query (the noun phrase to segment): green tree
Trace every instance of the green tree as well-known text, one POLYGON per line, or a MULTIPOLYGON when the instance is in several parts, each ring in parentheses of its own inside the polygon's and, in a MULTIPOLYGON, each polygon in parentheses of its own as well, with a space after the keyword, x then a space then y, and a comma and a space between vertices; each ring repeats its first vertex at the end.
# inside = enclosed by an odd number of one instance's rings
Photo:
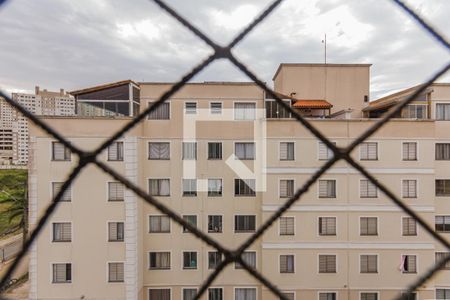
POLYGON ((24 170, 1 170, 0 175, 0 203, 4 208, 1 213, 4 218, 7 218, 8 224, 3 228, 3 232, 0 233, 10 232, 15 230, 22 229, 25 238, 27 234, 28 222, 27 223, 28 215, 27 179, 27 172, 24 170))

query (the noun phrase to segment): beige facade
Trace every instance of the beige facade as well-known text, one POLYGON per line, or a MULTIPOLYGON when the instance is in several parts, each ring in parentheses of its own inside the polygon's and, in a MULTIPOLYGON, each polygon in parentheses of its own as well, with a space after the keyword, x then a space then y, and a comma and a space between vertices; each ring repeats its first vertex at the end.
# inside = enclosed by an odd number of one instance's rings
MULTIPOLYGON (((112 148, 101 155, 101 159, 182 216, 195 216, 197 227, 228 248, 234 249, 243 242, 300 187, 329 158, 327 149, 295 120, 267 111, 269 105, 263 92, 254 83, 188 83, 162 107, 124 136, 112 148), (262 131, 264 138, 250 145, 262 131)), ((385 196, 365 182, 363 177, 343 162, 338 162, 279 220, 258 240, 250 246, 247 259, 284 292, 292 294, 294 299, 392 299, 434 264, 436 252, 446 251, 385 196)), ((169 299, 186 299, 190 290, 198 288, 211 272, 214 264, 212 249, 172 221, 168 223, 159 211, 127 190, 122 194, 112 178, 90 165, 79 175, 30 253, 30 299, 169 299)), ((435 112, 423 120, 393 119, 351 155, 429 223, 447 237, 450 223, 439 224, 441 216, 450 220, 450 191, 441 180, 449 179, 450 155, 450 132, 445 118, 446 107, 438 107, 443 120, 435 120, 435 112)), ((282 65, 275 77, 275 87, 293 106, 297 100, 325 100, 333 105, 332 113, 351 108, 351 115, 346 118, 319 117, 308 120, 340 147, 345 147, 378 120, 361 117, 363 108, 373 105, 364 102, 364 96, 369 94, 369 65, 282 65), (312 89, 320 86, 324 69, 331 79, 326 93, 312 89)), ((75 155, 68 156, 52 138, 34 126, 30 126, 30 224, 34 224, 50 201, 56 185, 64 180, 77 162, 75 155)), ((44 120, 80 148, 93 150, 132 118, 77 118, 49 117, 44 120)), ((204 299, 277 299, 255 279, 233 264, 227 267, 213 283, 204 299)), ((416 299, 433 299, 437 293, 450 293, 450 270, 445 270, 419 289, 416 299)), ((140 83, 141 111, 170 88, 170 84, 140 83)), ((435 103, 450 104, 450 87, 442 85, 430 94, 435 103)))

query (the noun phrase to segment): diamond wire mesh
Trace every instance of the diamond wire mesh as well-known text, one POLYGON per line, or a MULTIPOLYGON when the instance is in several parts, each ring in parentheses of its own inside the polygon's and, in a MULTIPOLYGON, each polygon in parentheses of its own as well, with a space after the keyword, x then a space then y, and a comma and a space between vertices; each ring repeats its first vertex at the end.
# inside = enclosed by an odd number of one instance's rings
MULTIPOLYGON (((200 298, 214 280, 229 263, 236 262, 240 263, 245 270, 281 299, 286 299, 279 289, 258 271, 250 266, 241 258, 241 254, 255 241, 285 212, 296 202, 300 200, 301 196, 330 168, 339 160, 344 160, 380 189, 384 194, 407 214, 415 219, 423 229, 450 251, 450 242, 434 231, 432 227, 403 202, 383 184, 381 183, 362 166, 351 158, 350 154, 358 145, 371 136, 435 81, 450 69, 450 62, 446 64, 413 94, 399 103, 372 126, 357 138, 346 148, 338 148, 307 120, 300 115, 279 98, 277 94, 262 81, 232 54, 231 50, 250 32, 280 5, 284 0, 275 0, 251 23, 226 46, 220 46, 164 2, 160 0, 151 0, 159 6, 213 49, 215 52, 185 75, 155 102, 107 140, 93 152, 84 151, 73 145, 54 129, 25 109, 0 90, 0 96, 32 122, 71 150, 79 159, 78 164, 72 171, 53 200, 46 208, 44 213, 24 244, 23 248, 14 261, 0 280, 0 290, 7 285, 9 279, 57 207, 65 191, 84 168, 90 164, 94 164, 115 179, 121 182, 143 200, 156 208, 180 225, 185 227, 194 235, 223 254, 225 258, 203 283, 198 292, 196 299, 200 298), (187 222, 183 218, 107 165, 97 159, 98 155, 115 141, 143 120, 149 114, 178 91, 190 80, 212 62, 219 59, 227 59, 251 79, 280 105, 290 112, 296 120, 333 151, 334 156, 312 175, 300 189, 290 198, 239 247, 234 250, 225 247, 187 222)), ((444 36, 436 31, 433 27, 405 3, 399 0, 390 0, 411 17, 427 32, 450 52, 450 45, 444 36)), ((429 269, 408 286, 406 293, 395 299, 405 299, 414 291, 432 277, 450 260, 450 256, 446 256, 429 269)), ((0 6, 7 1, 0 0, 0 6)))

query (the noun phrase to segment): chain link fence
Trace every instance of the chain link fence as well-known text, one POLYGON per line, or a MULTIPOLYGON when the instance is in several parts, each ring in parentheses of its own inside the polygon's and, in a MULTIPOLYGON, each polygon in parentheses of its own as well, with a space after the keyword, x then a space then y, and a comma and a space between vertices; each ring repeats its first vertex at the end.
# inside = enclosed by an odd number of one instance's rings
MULTIPOLYGON (((199 239, 224 255, 224 259, 202 284, 195 299, 199 299, 225 267, 234 262, 239 263, 247 272, 281 299, 287 300, 280 290, 265 276, 247 264, 241 257, 242 253, 254 243, 284 213, 301 198, 318 179, 338 161, 344 160, 376 186, 394 203, 404 212, 416 220, 421 227, 450 251, 450 242, 437 232, 423 219, 382 183, 377 180, 371 173, 352 158, 350 154, 357 146, 376 132, 407 105, 423 92, 436 80, 450 69, 450 62, 447 62, 413 94, 400 102, 346 148, 341 148, 336 146, 307 120, 294 110, 287 104, 237 57, 232 53, 232 49, 240 42, 259 24, 281 4, 283 0, 274 1, 227 45, 218 44, 183 17, 174 9, 161 0, 150 0, 192 32, 200 39, 213 49, 214 53, 206 58, 178 81, 155 102, 99 146, 96 150, 89 152, 75 146, 54 129, 28 111, 0 90, 0 96, 37 126, 70 149, 79 159, 77 166, 72 171, 53 200, 46 208, 42 216, 24 244, 23 248, 0 281, 0 289, 6 285, 9 279, 58 206, 65 191, 84 168, 92 163, 116 180, 121 182, 143 200, 151 205, 180 225, 186 228, 199 239), (109 147, 114 141, 122 136, 144 119, 159 106, 171 97, 196 75, 212 62, 221 59, 225 59, 231 62, 286 110, 303 126, 333 152, 334 156, 329 160, 307 180, 305 184, 271 216, 237 249, 229 249, 192 225, 157 199, 149 195, 140 187, 133 183, 98 159, 98 155, 109 147)), ((448 40, 404 2, 400 0, 387 0, 394 3, 409 16, 431 36, 450 52, 450 45, 448 40)), ((408 286, 405 293, 398 296, 395 300, 406 299, 418 288, 431 278, 450 260, 450 256, 445 256, 408 286)), ((7 1, 0 0, 0 7, 7 1)))

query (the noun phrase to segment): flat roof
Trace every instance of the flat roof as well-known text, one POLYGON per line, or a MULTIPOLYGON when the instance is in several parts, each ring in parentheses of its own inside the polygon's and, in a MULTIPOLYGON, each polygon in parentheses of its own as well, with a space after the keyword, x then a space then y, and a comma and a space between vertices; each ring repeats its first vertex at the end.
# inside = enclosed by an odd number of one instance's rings
POLYGON ((132 80, 128 79, 128 80, 117 81, 115 82, 103 84, 92 87, 82 89, 68 92, 68 93, 72 95, 76 95, 83 94, 96 91, 119 86, 126 84, 133 84, 139 87, 139 84, 135 82, 132 80))
POLYGON ((287 67, 294 67, 298 66, 309 67, 369 67, 373 65, 371 64, 332 64, 326 63, 328 64, 322 63, 280 63, 280 64, 277 69, 274 76, 273 76, 272 80, 276 80, 275 79, 279 73, 282 67, 286 66, 287 67))
MULTIPOLYGON (((256 83, 252 82, 243 82, 225 81, 206 81, 202 82, 189 82, 184 85, 245 85, 256 85, 256 83)), ((173 85, 177 83, 178 82, 140 82, 137 84, 142 85, 173 85)))

